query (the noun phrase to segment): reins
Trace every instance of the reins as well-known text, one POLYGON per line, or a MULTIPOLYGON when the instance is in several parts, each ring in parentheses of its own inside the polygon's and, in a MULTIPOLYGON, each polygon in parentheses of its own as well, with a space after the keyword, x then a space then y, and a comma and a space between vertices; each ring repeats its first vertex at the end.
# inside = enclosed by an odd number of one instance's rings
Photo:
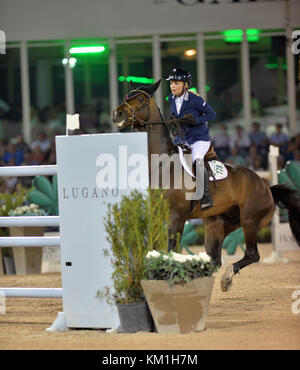
POLYGON ((137 123, 142 127, 151 127, 152 125, 169 124, 175 124, 179 122, 179 120, 173 120, 175 119, 169 120, 153 121, 149 121, 150 113, 150 102, 151 96, 146 92, 142 90, 131 90, 131 93, 136 92, 137 94, 130 97, 126 96, 123 103, 127 106, 130 111, 132 116, 128 118, 131 122, 131 130, 133 130, 134 129, 134 124, 137 123), (138 109, 134 110, 130 104, 128 104, 128 101, 132 99, 141 94, 144 94, 147 98, 147 99, 138 109), (146 104, 148 107, 147 118, 144 120, 136 116, 136 113, 140 111, 146 104))

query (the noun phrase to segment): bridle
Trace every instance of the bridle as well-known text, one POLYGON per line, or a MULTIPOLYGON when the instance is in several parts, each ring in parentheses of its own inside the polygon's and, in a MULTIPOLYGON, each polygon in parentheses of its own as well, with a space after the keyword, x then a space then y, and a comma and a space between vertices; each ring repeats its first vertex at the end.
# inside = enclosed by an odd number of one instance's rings
POLYGON ((151 122, 149 122, 150 114, 150 104, 151 95, 146 92, 142 90, 131 90, 130 93, 136 92, 136 94, 132 96, 129 97, 128 95, 125 96, 123 104, 127 106, 131 113, 131 117, 129 117, 129 120, 131 120, 131 130, 135 129, 134 128, 134 124, 137 123, 141 126, 144 126, 151 125, 151 122), (128 101, 132 99, 142 94, 147 98, 145 102, 138 108, 134 110, 130 104, 128 104, 128 101), (137 117, 136 113, 142 110, 142 108, 146 105, 148 105, 147 117, 146 120, 137 117))
POLYGON ((136 90, 131 90, 130 93, 126 95, 124 99, 123 104, 125 104, 129 110, 131 114, 131 117, 127 118, 131 121, 131 130, 137 129, 137 130, 146 128, 148 130, 153 126, 151 125, 156 125, 177 124, 178 127, 178 120, 169 120, 153 121, 149 121, 150 115, 150 104, 151 95, 149 94, 145 91, 141 90, 138 90, 134 89, 136 90), (138 108, 137 109, 133 109, 131 105, 127 103, 129 102, 127 101, 132 100, 132 99, 142 94, 147 98, 145 102, 138 108), (146 105, 148 105, 148 109, 146 121, 137 117, 137 112, 141 111, 141 109, 146 105), (137 93, 129 97, 129 94, 133 93, 137 93), (138 126, 136 125, 134 124, 138 124, 138 126))

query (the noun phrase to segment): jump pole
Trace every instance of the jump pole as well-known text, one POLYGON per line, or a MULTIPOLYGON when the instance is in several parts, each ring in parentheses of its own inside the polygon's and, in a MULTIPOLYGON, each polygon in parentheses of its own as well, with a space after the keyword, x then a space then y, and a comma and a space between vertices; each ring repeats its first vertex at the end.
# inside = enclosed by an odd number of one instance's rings
MULTIPOLYGON (((279 234, 278 229, 280 225, 280 218, 279 214, 275 211, 272 221, 271 231, 272 237, 272 251, 271 255, 263 260, 263 263, 269 263, 267 264, 278 263, 286 263, 290 261, 287 258, 283 256, 281 252, 277 250, 279 245, 279 234)), ((269 149, 269 153, 268 157, 269 161, 269 166, 271 174, 271 185, 278 185, 278 177, 277 173, 278 169, 277 162, 279 154, 279 148, 270 144, 269 149)))

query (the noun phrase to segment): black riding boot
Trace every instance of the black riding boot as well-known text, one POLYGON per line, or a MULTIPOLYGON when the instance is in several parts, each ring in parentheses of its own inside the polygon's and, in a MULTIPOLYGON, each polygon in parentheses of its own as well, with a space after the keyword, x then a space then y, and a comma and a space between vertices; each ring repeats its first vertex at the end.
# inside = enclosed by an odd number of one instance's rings
POLYGON ((195 175, 196 179, 195 180, 196 189, 194 193, 192 195, 190 207, 190 213, 195 208, 199 200, 203 198, 204 192, 204 177, 205 169, 204 160, 197 158, 194 163, 195 175))
POLYGON ((214 205, 209 190, 209 177, 208 172, 205 166, 204 167, 204 191, 202 199, 200 200, 200 204, 201 210, 205 210, 213 206, 214 205))

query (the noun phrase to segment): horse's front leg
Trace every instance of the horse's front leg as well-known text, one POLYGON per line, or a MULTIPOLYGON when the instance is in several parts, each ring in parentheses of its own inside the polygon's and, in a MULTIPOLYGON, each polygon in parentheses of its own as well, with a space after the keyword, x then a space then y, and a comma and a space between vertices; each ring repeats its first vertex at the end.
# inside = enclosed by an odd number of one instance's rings
POLYGON ((174 219, 170 226, 168 232, 169 232, 168 247, 168 251, 174 250, 176 246, 177 234, 177 233, 181 233, 179 234, 182 235, 185 223, 185 219, 179 218, 175 220, 174 219))

